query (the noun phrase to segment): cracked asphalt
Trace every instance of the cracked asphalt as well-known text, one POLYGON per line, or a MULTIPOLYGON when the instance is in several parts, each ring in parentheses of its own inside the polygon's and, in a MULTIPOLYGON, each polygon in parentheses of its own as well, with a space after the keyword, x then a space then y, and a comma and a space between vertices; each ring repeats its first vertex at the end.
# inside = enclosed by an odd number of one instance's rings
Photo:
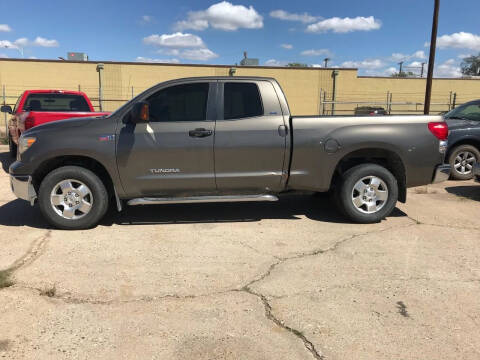
POLYGON ((171 205, 128 208, 121 214, 113 212, 94 230, 72 232, 49 229, 36 208, 16 199, 10 191, 6 147, 0 146, 0 245, 0 271, 10 274, 14 284, 0 290, 0 358, 13 359, 344 359, 480 359, 480 186, 472 182, 451 182, 410 189, 407 204, 399 204, 392 216, 378 224, 362 225, 345 223, 324 195, 283 196, 279 203, 171 205))

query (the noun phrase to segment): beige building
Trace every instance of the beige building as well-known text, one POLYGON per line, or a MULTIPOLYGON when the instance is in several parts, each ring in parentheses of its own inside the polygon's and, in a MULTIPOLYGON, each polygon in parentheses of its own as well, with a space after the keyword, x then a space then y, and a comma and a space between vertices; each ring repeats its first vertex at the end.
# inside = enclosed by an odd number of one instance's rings
MULTIPOLYGON (((332 113, 333 79, 332 72, 337 71, 335 89, 335 114, 352 114, 357 106, 377 105, 389 110, 393 113, 422 113, 425 88, 425 79, 415 79, 360 77, 356 69, 291 68, 281 67, 253 67, 209 65, 159 64, 145 63, 103 62, 104 66, 101 75, 103 98, 103 110, 111 111, 149 87, 163 81, 176 78, 198 76, 228 76, 232 68, 236 70, 234 76, 250 75, 272 77, 278 80, 286 93, 293 114, 299 115, 316 114, 328 114, 332 113)), ((7 104, 15 104, 17 97, 26 89, 64 89, 85 91, 92 100, 96 108, 99 109, 99 73, 97 69, 98 62, 83 62, 44 60, 0 59, 0 90, 7 104)), ((446 111, 451 107, 455 97, 457 104, 480 98, 480 80, 464 79, 435 79, 433 85, 432 112, 446 111)))

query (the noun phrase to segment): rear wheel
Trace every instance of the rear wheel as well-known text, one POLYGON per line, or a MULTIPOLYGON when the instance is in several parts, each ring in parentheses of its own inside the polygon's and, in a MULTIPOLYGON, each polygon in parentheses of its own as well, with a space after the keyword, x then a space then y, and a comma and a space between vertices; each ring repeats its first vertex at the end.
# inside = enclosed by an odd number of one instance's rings
POLYGON ((453 179, 460 180, 468 180, 473 178, 473 167, 475 163, 480 161, 480 154, 479 150, 475 147, 471 145, 461 145, 453 149, 449 157, 449 164, 451 165, 452 171, 451 175, 453 179))
POLYGON ((363 164, 354 167, 345 172, 336 191, 337 203, 344 214, 350 219, 355 222, 362 223, 372 223, 379 222, 391 213, 395 206, 398 198, 398 185, 396 180, 392 173, 385 168, 375 164, 363 164))
POLYGON ((14 143, 12 138, 10 134, 9 134, 8 138, 9 146, 9 151, 10 155, 12 158, 16 158, 17 154, 17 145, 14 143))
POLYGON ((66 166, 57 169, 48 174, 44 179, 41 184, 39 192, 39 201, 40 209, 43 215, 49 223, 58 228, 65 229, 83 229, 92 227, 96 225, 106 213, 109 201, 107 192, 103 183, 94 173, 87 169, 75 166, 66 166))

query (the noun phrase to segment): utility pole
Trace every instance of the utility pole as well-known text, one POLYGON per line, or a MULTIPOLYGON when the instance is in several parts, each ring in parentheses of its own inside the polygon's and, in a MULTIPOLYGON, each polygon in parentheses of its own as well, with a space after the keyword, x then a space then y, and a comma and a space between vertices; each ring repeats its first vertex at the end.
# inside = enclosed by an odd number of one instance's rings
POLYGON ((430 46, 430 54, 428 66, 428 71, 426 89, 424 110, 424 114, 427 115, 430 113, 430 109, 432 88, 433 76, 435 59, 436 45, 438 29, 439 10, 440 6, 440 0, 435 0, 433 20, 432 27, 431 41, 430 46))
POLYGON ((399 68, 399 75, 401 78, 403 71, 403 67, 404 61, 402 61, 398 63, 400 67, 399 68))
POLYGON ((421 78, 423 78, 424 72, 424 67, 426 64, 424 61, 421 65, 421 78))
POLYGON ((325 58, 324 61, 324 67, 327 68, 328 67, 328 63, 330 60, 330 58, 325 58))

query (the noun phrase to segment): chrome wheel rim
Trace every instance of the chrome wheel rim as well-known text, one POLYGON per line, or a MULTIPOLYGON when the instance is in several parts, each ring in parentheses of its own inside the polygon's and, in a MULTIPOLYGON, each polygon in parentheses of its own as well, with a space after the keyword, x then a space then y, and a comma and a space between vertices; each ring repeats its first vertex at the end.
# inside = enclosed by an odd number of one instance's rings
POLYGON ((465 152, 460 152, 456 157, 454 163, 454 167, 457 172, 463 175, 468 175, 472 173, 473 166, 476 161, 476 158, 474 154, 468 151, 463 151, 465 152))
POLYGON ((55 185, 51 193, 50 200, 52 208, 58 215, 65 219, 72 220, 76 220, 84 217, 91 211, 93 203, 93 196, 91 190, 82 181, 72 179, 61 180, 57 185, 55 185))
POLYGON ((353 188, 351 196, 352 202, 355 208, 359 211, 366 214, 372 214, 381 210, 385 205, 388 199, 388 188, 385 182, 380 178, 376 176, 368 176, 357 181, 353 188))

